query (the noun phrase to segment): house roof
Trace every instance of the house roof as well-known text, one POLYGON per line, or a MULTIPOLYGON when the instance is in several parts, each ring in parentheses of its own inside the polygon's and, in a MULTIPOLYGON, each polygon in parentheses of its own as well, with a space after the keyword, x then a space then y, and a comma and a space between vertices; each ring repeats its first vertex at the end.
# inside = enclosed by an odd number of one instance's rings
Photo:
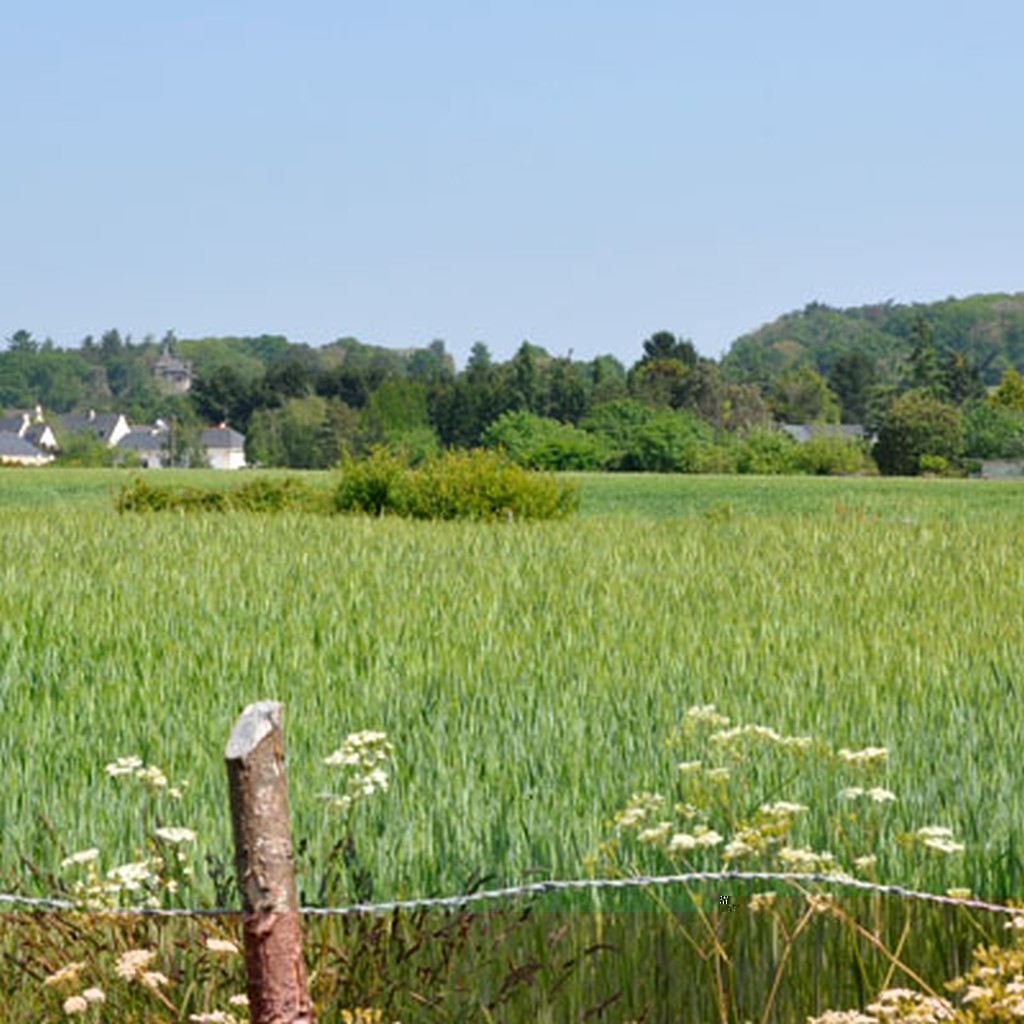
POLYGON ((782 424, 781 429, 796 441, 805 442, 816 436, 837 437, 850 439, 867 437, 867 430, 860 424, 829 424, 813 423, 811 424, 782 424))
POLYGON ((92 412, 82 415, 65 415, 60 418, 60 425, 69 432, 76 432, 88 430, 105 440, 109 438, 123 417, 122 413, 99 413, 92 412))
POLYGON ((47 455, 32 444, 10 431, 0 431, 0 456, 11 457, 42 457, 47 455))
POLYGON ((207 449, 229 449, 240 450, 244 448, 245 436, 227 426, 204 429, 201 435, 201 445, 207 449))
POLYGON ((130 429, 128 433, 119 440, 117 447, 134 451, 161 451, 167 444, 168 430, 155 426, 137 426, 130 429))
POLYGON ((0 418, 0 431, 21 435, 25 429, 29 422, 29 413, 17 412, 0 418))

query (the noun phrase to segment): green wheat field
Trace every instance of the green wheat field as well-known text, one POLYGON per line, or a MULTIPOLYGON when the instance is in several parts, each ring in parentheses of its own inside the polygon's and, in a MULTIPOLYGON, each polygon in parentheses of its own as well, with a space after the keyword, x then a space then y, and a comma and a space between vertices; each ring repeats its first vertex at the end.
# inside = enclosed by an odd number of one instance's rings
MULTIPOLYGON (((340 835, 338 820, 319 796, 337 783, 324 758, 357 729, 384 730, 394 746, 390 788, 358 810, 359 893, 336 891, 335 897, 405 898, 594 873, 620 811, 638 791, 674 792, 685 753, 676 743, 688 707, 711 704, 735 723, 754 723, 847 748, 886 747, 889 756, 872 781, 896 795, 876 833, 884 877, 944 892, 955 885, 996 901, 1024 895, 1024 726, 1024 483, 978 481, 580 476, 581 513, 555 523, 459 524, 297 514, 117 514, 113 503, 124 472, 0 471, 0 823, 0 890, 47 895, 69 875, 60 863, 77 851, 98 847, 105 865, 131 861, 146 842, 137 789, 104 770, 115 758, 135 755, 189 786, 158 824, 191 828, 197 833, 196 897, 215 904, 218 864, 231 864, 224 749, 233 720, 247 703, 267 697, 284 701, 292 813, 303 899, 313 902, 340 835), (949 828, 963 852, 921 858, 895 840, 923 824, 949 828)), ((806 843, 821 850, 836 797, 834 773, 806 771, 782 779, 765 798, 807 803, 806 843)), ((656 849, 617 869, 672 870, 656 849)), ((227 487, 227 475, 189 473, 180 479, 227 487)))

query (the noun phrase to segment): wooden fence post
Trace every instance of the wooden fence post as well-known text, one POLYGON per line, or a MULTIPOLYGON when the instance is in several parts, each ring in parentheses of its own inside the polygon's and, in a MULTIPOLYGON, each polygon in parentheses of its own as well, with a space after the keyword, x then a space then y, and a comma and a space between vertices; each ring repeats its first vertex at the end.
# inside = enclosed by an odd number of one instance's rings
POLYGON ((304 963, 289 818, 281 716, 283 704, 262 700, 245 708, 233 727, 225 752, 229 783, 236 869, 243 910, 243 929, 251 1024, 315 1024, 304 963))

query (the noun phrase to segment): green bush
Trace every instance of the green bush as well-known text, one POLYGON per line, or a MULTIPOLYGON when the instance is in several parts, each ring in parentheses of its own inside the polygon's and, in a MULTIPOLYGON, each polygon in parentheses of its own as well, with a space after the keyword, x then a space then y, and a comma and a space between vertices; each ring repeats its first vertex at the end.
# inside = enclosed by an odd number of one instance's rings
POLYGON ((796 471, 814 475, 848 475, 868 473, 874 470, 874 464, 862 442, 841 437, 818 434, 798 446, 793 455, 793 466, 796 471))
POLYGON ((551 474, 532 472, 509 462, 496 453, 480 449, 462 452, 450 451, 426 461, 413 469, 393 455, 378 448, 366 461, 346 463, 334 498, 337 511, 378 515, 386 513, 424 519, 545 519, 560 518, 578 509, 578 493, 575 487, 559 481, 551 474))
POLYGON ((589 470, 601 468, 604 458, 604 447, 597 437, 571 425, 525 411, 516 411, 505 413, 487 427, 482 437, 483 446, 503 451, 515 463, 528 468, 554 471, 563 470, 589 470))
POLYGON ((330 493, 309 486, 293 478, 278 480, 256 479, 237 487, 223 490, 217 489, 155 485, 137 477, 131 484, 121 486, 116 505, 119 512, 155 512, 171 510, 224 512, 233 511, 245 511, 266 513, 290 511, 329 511, 330 493))
POLYGON ((772 429, 753 430, 742 439, 737 457, 737 470, 744 474, 777 475, 792 473, 795 468, 797 443, 785 433, 772 429))
POLYGON ((341 481, 335 493, 335 510, 342 512, 353 512, 378 515, 388 512, 401 512, 407 502, 406 493, 410 471, 405 459, 382 446, 373 449, 369 457, 361 460, 347 460, 342 464, 341 481))

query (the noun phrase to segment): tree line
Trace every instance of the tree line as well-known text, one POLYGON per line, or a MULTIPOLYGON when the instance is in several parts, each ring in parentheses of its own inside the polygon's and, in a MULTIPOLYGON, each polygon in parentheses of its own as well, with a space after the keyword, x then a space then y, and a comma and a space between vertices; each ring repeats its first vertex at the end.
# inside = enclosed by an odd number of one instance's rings
POLYGON ((843 311, 815 304, 737 340, 720 361, 700 356, 687 337, 660 330, 642 341, 640 357, 629 367, 610 354, 581 362, 524 341, 510 360, 496 361, 483 341, 474 345, 466 365, 459 370, 440 339, 422 348, 394 349, 344 338, 318 348, 275 336, 180 339, 171 334, 136 341, 114 329, 66 350, 21 329, 10 335, 0 358, 0 405, 8 409, 41 406, 47 415, 90 409, 124 412, 132 423, 175 422, 179 438, 201 425, 223 422, 245 434, 249 461, 260 464, 322 469, 386 446, 415 462, 446 448, 499 447, 523 465, 554 469, 650 470, 684 472, 858 472, 873 468, 867 446, 840 428, 857 423, 878 440, 871 452, 882 472, 955 472, 972 459, 1024 457, 1024 297, 990 296, 912 307, 887 305, 843 311), (153 370, 165 352, 190 363, 192 379, 187 393, 168 392, 153 370), (799 446, 777 428, 785 423, 823 426, 811 442, 799 446))

